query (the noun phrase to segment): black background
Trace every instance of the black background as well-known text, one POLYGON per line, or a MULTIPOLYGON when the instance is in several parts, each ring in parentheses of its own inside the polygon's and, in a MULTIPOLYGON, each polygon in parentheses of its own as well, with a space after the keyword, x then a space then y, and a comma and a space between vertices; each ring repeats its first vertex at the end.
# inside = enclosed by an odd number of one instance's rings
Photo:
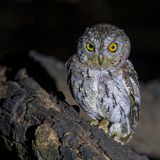
POLYGON ((132 61, 139 75, 139 79, 144 82, 160 77, 160 64, 159 60, 160 56, 160 31, 159 29, 160 25, 159 6, 157 0, 120 0, 122 1, 114 0, 51 0, 15 0, 9 1, 0 1, 0 53, 1 57, 6 53, 10 55, 5 59, 1 58, 2 63, 11 63, 15 66, 21 63, 25 64, 26 56, 29 50, 34 49, 43 53, 52 55, 65 62, 75 51, 77 38, 84 30, 86 26, 90 26, 97 23, 111 23, 125 30, 129 37, 132 45, 130 58, 132 61))

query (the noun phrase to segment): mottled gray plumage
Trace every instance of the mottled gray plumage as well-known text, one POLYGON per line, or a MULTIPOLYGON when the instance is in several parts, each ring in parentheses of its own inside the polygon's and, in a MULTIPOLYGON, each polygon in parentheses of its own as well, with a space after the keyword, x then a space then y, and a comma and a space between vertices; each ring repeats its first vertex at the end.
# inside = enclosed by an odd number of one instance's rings
POLYGON ((108 123, 106 126, 108 128, 107 133, 117 141, 123 144, 127 142, 131 137, 137 125, 139 117, 140 95, 139 86, 137 76, 132 64, 128 59, 130 52, 130 42, 127 36, 124 31, 112 25, 108 24, 99 24, 86 29, 83 35, 79 38, 77 50, 76 54, 71 57, 67 63, 68 77, 68 82, 70 86, 71 91, 74 97, 83 109, 94 119, 100 121, 106 119, 108 123))

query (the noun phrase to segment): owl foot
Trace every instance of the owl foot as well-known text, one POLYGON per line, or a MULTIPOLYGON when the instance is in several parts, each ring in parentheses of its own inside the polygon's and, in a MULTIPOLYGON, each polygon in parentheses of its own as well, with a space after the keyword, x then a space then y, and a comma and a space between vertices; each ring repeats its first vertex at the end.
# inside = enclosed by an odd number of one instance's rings
POLYGON ((108 129, 109 121, 106 119, 102 119, 99 123, 99 124, 98 128, 103 130, 106 134, 108 133, 108 129))
POLYGON ((127 129, 126 125, 127 127, 126 123, 122 124, 118 123, 115 123, 111 125, 109 131, 109 136, 110 136, 116 141, 122 144, 123 145, 127 143, 131 138, 132 136, 132 131, 131 133, 129 126, 127 129), (125 129, 127 130, 124 130, 125 129))
POLYGON ((99 121, 98 120, 94 120, 90 122, 90 125, 97 126, 99 125, 99 121))
POLYGON ((100 129, 102 129, 107 135, 108 131, 108 127, 109 123, 107 119, 102 119, 101 121, 95 120, 91 121, 90 124, 96 126, 100 129))
POLYGON ((122 144, 123 145, 127 143, 131 138, 133 136, 129 135, 125 137, 121 137, 123 136, 118 133, 115 132, 111 134, 111 137, 116 141, 122 144))

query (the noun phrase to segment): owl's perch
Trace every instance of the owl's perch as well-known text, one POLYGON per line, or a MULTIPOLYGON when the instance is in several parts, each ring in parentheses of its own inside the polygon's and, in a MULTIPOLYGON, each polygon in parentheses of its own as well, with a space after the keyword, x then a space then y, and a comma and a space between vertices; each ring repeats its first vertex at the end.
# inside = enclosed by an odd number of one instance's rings
POLYGON ((2 149, 2 143, 8 151, 14 152, 19 159, 24 160, 32 159, 45 160, 61 160, 59 159, 68 160, 86 160, 90 159, 101 160, 147 160, 147 158, 139 155, 135 153, 128 148, 117 143, 107 136, 100 130, 94 126, 92 126, 80 118, 78 113, 75 109, 64 102, 48 94, 45 90, 41 88, 37 82, 27 75, 25 70, 21 70, 17 75, 14 81, 6 81, 4 68, 0 68, 0 145, 2 149))

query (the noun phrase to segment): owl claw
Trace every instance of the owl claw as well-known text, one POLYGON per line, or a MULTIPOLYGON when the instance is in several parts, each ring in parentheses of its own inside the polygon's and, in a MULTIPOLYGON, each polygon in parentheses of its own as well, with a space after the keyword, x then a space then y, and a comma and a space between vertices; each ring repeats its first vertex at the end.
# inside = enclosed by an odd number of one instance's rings
POLYGON ((106 134, 108 133, 108 129, 109 121, 106 119, 102 119, 99 123, 99 124, 98 128, 103 130, 106 134))
POLYGON ((94 120, 90 122, 90 125, 97 126, 99 126, 99 121, 98 120, 94 120))
POLYGON ((109 121, 106 119, 102 119, 101 121, 95 120, 91 121, 90 124, 96 126, 100 129, 101 129, 107 134, 108 133, 108 129, 109 121))

